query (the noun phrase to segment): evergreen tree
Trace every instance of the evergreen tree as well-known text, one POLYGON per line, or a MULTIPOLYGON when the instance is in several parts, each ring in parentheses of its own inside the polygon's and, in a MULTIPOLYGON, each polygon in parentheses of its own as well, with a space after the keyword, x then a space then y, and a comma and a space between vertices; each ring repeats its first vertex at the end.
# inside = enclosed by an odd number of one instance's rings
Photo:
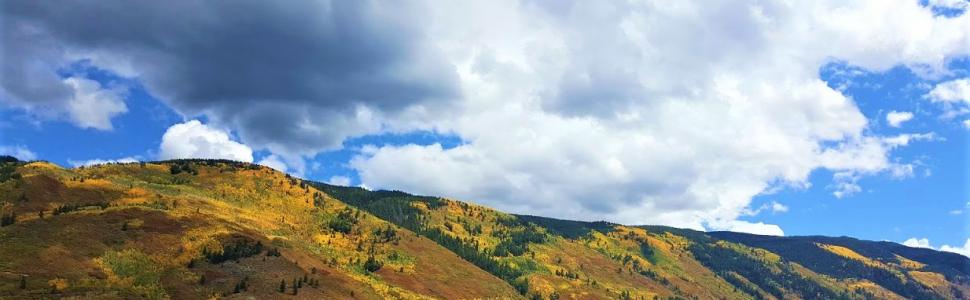
POLYGON ((16 213, 12 211, 10 214, 4 215, 0 218, 0 226, 6 226, 14 224, 16 221, 16 213))
POLYGON ((364 269, 368 272, 375 272, 381 268, 383 264, 372 256, 369 256, 367 260, 364 264, 364 269))
POLYGON ((27 285, 26 281, 26 277, 27 276, 21 275, 19 287, 21 289, 26 289, 26 285, 27 285))
POLYGON ((280 293, 284 293, 286 289, 286 286, 285 279, 282 279, 279 286, 279 291, 280 293))

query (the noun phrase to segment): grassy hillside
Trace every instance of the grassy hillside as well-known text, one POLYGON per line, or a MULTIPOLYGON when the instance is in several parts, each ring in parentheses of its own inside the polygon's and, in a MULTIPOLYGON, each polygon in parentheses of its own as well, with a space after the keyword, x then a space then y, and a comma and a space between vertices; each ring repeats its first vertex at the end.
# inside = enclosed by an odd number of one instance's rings
POLYGON ((376 191, 304 181, 258 165, 216 160, 188 160, 108 165, 70 169, 43 162, 24 162, 0 158, 0 244, 0 298, 213 298, 402 299, 866 299, 871 298, 962 299, 970 294, 970 259, 959 255, 906 247, 892 243, 821 237, 769 237, 723 232, 708 233, 657 226, 627 226, 605 222, 581 222, 508 214, 470 203, 393 191, 376 191))
POLYGON ((267 168, 225 161, 176 161, 160 163, 113 165, 68 170, 45 162, 19 163, 10 179, 0 184, 4 215, 15 215, 16 222, 0 228, 0 297, 82 296, 168 298, 246 297, 345 298, 383 299, 388 297, 411 299, 504 296, 517 298, 518 294, 510 285, 462 260, 434 242, 338 201, 302 182, 267 168), (293 295, 294 281, 299 288, 293 295))

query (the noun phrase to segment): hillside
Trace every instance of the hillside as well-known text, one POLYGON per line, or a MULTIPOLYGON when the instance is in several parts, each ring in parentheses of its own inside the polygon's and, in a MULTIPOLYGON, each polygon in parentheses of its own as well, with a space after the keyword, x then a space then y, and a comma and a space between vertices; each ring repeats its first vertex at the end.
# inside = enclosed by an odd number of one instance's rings
POLYGON ((182 160, 66 168, 42 161, 23 162, 7 157, 0 162, 0 216, 0 298, 22 299, 71 297, 112 299, 283 298, 322 299, 812 299, 964 299, 970 296, 970 259, 960 255, 902 246, 895 243, 824 237, 772 237, 726 232, 702 232, 658 226, 627 226, 605 222, 582 222, 509 214, 470 203, 393 191, 374 191, 301 180, 259 165, 218 160, 182 160))

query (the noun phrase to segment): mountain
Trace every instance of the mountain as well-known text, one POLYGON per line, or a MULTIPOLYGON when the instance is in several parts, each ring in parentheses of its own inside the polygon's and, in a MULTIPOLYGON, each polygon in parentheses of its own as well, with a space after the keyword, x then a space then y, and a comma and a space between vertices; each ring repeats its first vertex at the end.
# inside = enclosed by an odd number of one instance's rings
POLYGON ((605 222, 581 222, 505 213, 470 203, 393 191, 372 191, 303 180, 258 165, 221 160, 179 160, 66 168, 42 161, 24 162, 5 156, 0 159, 0 201, 3 215, 0 231, 0 299, 22 299, 71 297, 109 299, 290 298, 313 299, 574 299, 965 299, 970 297, 970 259, 957 254, 907 247, 895 243, 865 241, 844 237, 772 237, 729 232, 703 232, 659 226, 629 226, 605 222))

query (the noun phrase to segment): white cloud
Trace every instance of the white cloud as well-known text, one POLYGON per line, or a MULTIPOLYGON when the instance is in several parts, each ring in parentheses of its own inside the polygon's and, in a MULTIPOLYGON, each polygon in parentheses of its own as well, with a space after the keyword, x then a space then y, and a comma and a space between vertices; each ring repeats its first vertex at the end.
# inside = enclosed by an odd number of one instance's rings
POLYGON ((21 145, 14 145, 12 146, 0 145, 0 155, 6 155, 15 157, 20 160, 24 161, 37 160, 37 155, 25 146, 21 145))
POLYGON ((910 238, 903 242, 902 244, 906 246, 912 247, 923 248, 928 248, 932 249, 932 248, 929 243, 929 240, 925 238, 918 239, 916 238, 910 238))
POLYGON ((887 147, 892 148, 909 145, 910 142, 915 141, 943 141, 944 139, 938 136, 934 133, 930 132, 928 133, 920 133, 902 134, 894 136, 886 137, 882 138, 882 141, 887 147))
POLYGON ((934 102, 962 102, 970 104, 970 78, 963 78, 937 84, 927 95, 930 100, 934 102))
POLYGON ((766 224, 762 222, 753 223, 744 221, 735 220, 730 222, 726 226, 722 226, 724 230, 764 235, 784 236, 784 232, 779 226, 771 224, 766 224))
POLYGON ((970 257, 970 238, 967 239, 963 246, 957 246, 943 245, 938 248, 932 247, 929 240, 925 238, 909 238, 901 244, 911 247, 925 248, 932 249, 960 254, 965 256, 970 257))
POLYGON ((780 213, 788 212, 789 208, 782 204, 775 201, 771 201, 770 203, 766 203, 761 206, 757 209, 753 210, 748 210, 743 214, 749 216, 754 216, 759 214, 764 211, 770 211, 775 214, 780 213))
POLYGON ((225 131, 207 126, 196 120, 186 122, 173 125, 167 129, 162 138, 159 155, 161 159, 194 158, 227 159, 245 162, 253 162, 252 150, 248 146, 231 140, 229 136, 225 131))
MULTIPOLYGON (((31 78, 23 82, 3 83, 17 86, 0 86, 0 104, 23 109, 39 120, 64 119, 69 121, 79 128, 89 128, 108 131, 113 129, 111 119, 128 111, 124 98, 127 94, 127 89, 122 86, 115 86, 105 87, 96 81, 82 77, 74 76, 61 79, 47 73, 43 78, 31 78), (45 92, 20 94, 21 90, 35 89, 49 90, 45 92)), ((23 70, 27 73, 34 72, 39 70, 23 70)), ((20 79, 8 79, 15 82, 20 79)))
POLYGON ((941 246, 939 250, 961 254, 965 256, 970 257, 970 239, 967 239, 963 246, 953 246, 945 245, 941 246))
POLYGON ((337 176, 332 176, 328 181, 327 179, 327 183, 334 185, 343 186, 350 186, 351 182, 351 179, 347 177, 343 176, 335 175, 337 176))
POLYGON ((960 10, 967 9, 968 6, 970 6, 970 1, 964 0, 929 0, 928 5, 935 7, 952 9, 956 9, 960 10))
MULTIPOLYGON (((833 195, 837 198, 844 198, 862 191, 862 187, 857 183, 861 178, 878 174, 886 174, 895 179, 903 179, 912 177, 919 163, 918 161, 911 163, 902 163, 890 160, 891 151, 897 148, 907 146, 914 141, 940 141, 944 139, 931 132, 929 133, 913 133, 882 137, 868 137, 847 142, 826 150, 820 156, 820 165, 828 169, 836 171, 833 176, 832 188, 834 189, 833 195)), ((930 174, 929 169, 925 169, 925 174, 930 174)))
POLYGON ((85 128, 92 128, 102 130, 113 130, 111 120, 114 116, 125 113, 128 111, 122 96, 127 92, 121 88, 104 89, 97 81, 78 77, 70 77, 63 80, 65 83, 73 89, 73 95, 67 103, 66 109, 72 120, 78 127, 85 128))
POLYGON ((786 206, 780 203, 776 202, 772 202, 771 208, 772 212, 777 213, 779 213, 788 212, 789 208, 786 206))
POLYGON ((833 195, 837 198, 842 198, 847 197, 853 195, 862 191, 861 186, 857 183, 860 177, 861 176, 853 172, 837 172, 833 177, 834 184, 835 188, 833 195))
MULTIPOLYGON (((969 17, 939 18, 929 9, 908 1, 744 3, 719 4, 689 2, 583 2, 552 4, 505 1, 431 6, 435 27, 430 31, 449 60, 456 64, 465 98, 455 113, 431 117, 424 126, 460 136, 466 143, 448 150, 437 144, 369 147, 350 163, 368 186, 442 195, 481 202, 501 209, 575 219, 603 219, 632 224, 655 223, 693 228, 738 230, 760 226, 735 223, 748 209, 751 197, 779 185, 804 186, 811 171, 824 167, 844 175, 837 192, 843 196, 862 190, 856 178, 880 174, 905 175, 908 163, 892 159, 892 151, 924 136, 908 135, 885 138, 869 134, 867 121, 852 100, 818 79, 818 69, 835 60, 865 71, 881 71, 904 64, 927 78, 946 73, 946 58, 970 54, 965 44, 969 17)), ((414 124, 390 119, 390 129, 408 128, 414 124)))
POLYGON ((889 169, 889 174, 892 178, 897 179, 904 179, 913 177, 914 169, 917 167, 913 164, 893 164, 889 169))
MULTIPOLYGON (((845 191, 861 190, 855 178, 906 170, 906 163, 892 159, 892 150, 909 144, 913 136, 885 139, 870 132, 868 122, 853 100, 819 79, 819 68, 835 61, 861 71, 883 71, 898 66, 909 67, 922 76, 940 78, 951 58, 970 54, 966 45, 969 16, 943 17, 911 0, 748 2, 627 2, 598 1, 558 2, 500 0, 466 3, 427 1, 419 16, 392 9, 396 17, 363 14, 365 36, 417 37, 373 42, 384 49, 375 60, 366 50, 321 60, 354 62, 321 74, 319 66, 294 59, 266 74, 301 74, 284 87, 257 77, 209 76, 218 72, 256 69, 260 66, 200 57, 189 60, 174 52, 159 53, 142 42, 130 44, 148 50, 112 52, 88 46, 94 57, 123 58, 125 53, 141 53, 162 59, 131 59, 123 73, 143 74, 145 83, 186 116, 205 114, 213 123, 232 127, 244 142, 280 155, 289 167, 302 170, 303 157, 340 146, 344 138, 377 133, 431 130, 461 137, 463 145, 447 149, 438 144, 367 147, 351 162, 363 185, 460 198, 510 211, 574 219, 661 224, 694 228, 783 234, 776 225, 738 221, 754 196, 783 186, 807 186, 808 174, 823 167, 846 175, 845 191), (319 83, 372 76, 345 86, 319 83), (254 96, 226 87, 241 81, 254 96)), ((201 127, 201 135, 182 130, 162 145, 161 156, 229 156, 253 160, 249 147, 230 140, 227 134, 194 121, 171 127, 201 127)), ((286 44, 262 49, 275 59, 286 44)), ((40 43, 9 43, 11 49, 40 43)), ((146 15, 152 11, 171 12, 149 6, 146 15)), ((302 45, 314 37, 296 40, 302 45)), ((104 30, 81 31, 94 35, 104 30)))
POLYGON ((113 163, 132 163, 141 161, 136 157, 126 157, 118 159, 101 159, 79 160, 81 161, 73 160, 68 159, 68 163, 74 167, 86 166, 99 165, 113 163))
POLYGON ((961 215, 968 209, 970 209, 970 202, 967 202, 963 208, 957 209, 952 210, 948 212, 951 216, 952 215, 956 216, 961 215))
POLYGON ((265 157, 257 163, 257 164, 272 168, 282 172, 286 172, 287 166, 278 155, 272 154, 265 157))
MULTIPOLYGON (((935 103, 942 103, 944 111, 939 117, 944 120, 951 120, 957 117, 970 113, 970 78, 962 78, 943 82, 938 84, 930 91, 924 97, 935 103)), ((961 125, 970 130, 970 120, 964 120, 961 125)))
POLYGON ((903 112, 891 111, 886 115, 886 119, 889 125, 893 127, 900 127, 902 123, 910 120, 913 118, 913 114, 910 112, 903 112))

